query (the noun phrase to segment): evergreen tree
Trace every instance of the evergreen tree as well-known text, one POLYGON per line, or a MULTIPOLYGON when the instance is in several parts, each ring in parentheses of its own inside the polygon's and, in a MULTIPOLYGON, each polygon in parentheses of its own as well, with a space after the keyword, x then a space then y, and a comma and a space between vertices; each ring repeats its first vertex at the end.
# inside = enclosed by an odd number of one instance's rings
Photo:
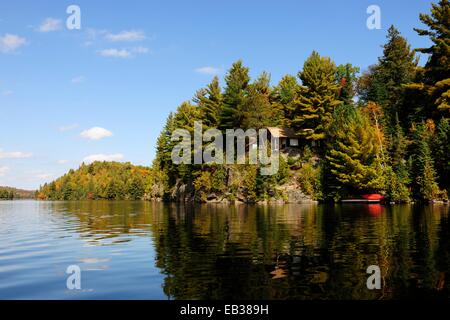
POLYGON ((436 169, 439 174, 439 185, 449 193, 450 191, 450 120, 446 118, 442 118, 439 122, 437 128, 437 134, 435 146, 434 151, 434 157, 435 165, 436 169))
POLYGON ((333 193, 337 191, 339 195, 353 195, 365 192, 380 192, 384 190, 384 182, 380 156, 380 146, 373 127, 370 123, 368 117, 353 106, 343 105, 334 111, 332 122, 328 132, 330 138, 326 158, 326 172, 329 180, 328 183, 333 193))
POLYGON ((417 51, 430 55, 424 69, 423 79, 420 83, 416 83, 415 88, 421 89, 422 93, 426 96, 427 106, 434 107, 427 112, 427 116, 440 114, 446 117, 450 117, 450 0, 440 0, 438 4, 432 4, 431 14, 420 14, 420 19, 428 28, 427 30, 423 29, 415 29, 419 35, 429 37, 432 43, 431 47, 417 49, 417 51))
POLYGON ((296 78, 290 75, 285 75, 280 81, 276 87, 274 87, 271 96, 271 103, 273 107, 274 111, 274 121, 276 126, 287 127, 291 127, 291 123, 294 117, 293 113, 295 109, 295 100, 297 99, 299 90, 299 85, 296 78))
POLYGON ((183 103, 178 107, 174 117, 174 128, 179 129, 183 129, 187 130, 192 133, 194 132, 194 125, 195 121, 201 120, 201 114, 199 108, 188 101, 183 103))
POLYGON ((244 101, 239 107, 237 112, 238 112, 240 120, 240 125, 242 129, 246 129, 251 128, 258 129, 273 125, 274 121, 272 117, 273 111, 270 101, 270 76, 266 73, 262 73, 261 76, 252 83, 247 86, 244 101))
POLYGON ((406 160, 407 150, 409 143, 408 139, 405 135, 402 126, 401 128, 400 122, 396 114, 396 122, 393 133, 390 138, 389 150, 391 162, 392 166, 397 173, 405 172, 406 168, 406 160))
POLYGON ((408 187, 410 180, 406 158, 409 142, 403 131, 399 121, 398 116, 396 116, 396 124, 394 128, 394 131, 390 137, 389 146, 389 152, 390 164, 386 171, 387 173, 386 177, 387 185, 387 196, 392 201, 399 202, 408 201, 410 198, 410 193, 408 187))
MULTIPOLYGON (((366 104, 370 101, 375 102, 381 106, 384 114, 384 122, 387 133, 391 134, 396 124, 396 114, 404 114, 410 106, 405 103, 405 85, 413 81, 415 76, 418 62, 413 51, 407 41, 393 25, 388 29, 387 42, 384 46, 383 55, 378 60, 378 64, 370 69, 369 73, 364 75, 360 85, 362 92, 361 98, 366 104), (371 79, 363 79, 368 76, 371 79), (369 87, 364 88, 364 85, 369 87)), ((403 127, 408 127, 407 119, 405 118, 402 123, 403 127)))
POLYGON ((157 140, 156 147, 156 164, 160 170, 168 170, 171 163, 171 156, 172 144, 171 140, 172 134, 176 127, 175 126, 173 113, 170 113, 167 119, 164 127, 159 136, 157 140))
POLYGON ((344 65, 338 65, 336 73, 336 79, 340 89, 339 90, 338 99, 342 101, 345 105, 350 105, 354 104, 353 99, 355 95, 355 90, 357 79, 357 75, 360 69, 348 63, 344 65))
POLYGON ((218 128, 220 121, 220 115, 221 115, 223 99, 218 77, 214 77, 213 81, 205 88, 198 91, 195 96, 194 101, 200 109, 201 117, 203 124, 206 128, 218 128))
POLYGON ((144 186, 142 179, 136 177, 134 178, 133 178, 129 184, 128 189, 128 194, 131 200, 137 200, 141 199, 144 195, 145 191, 144 186))
POLYGON ((221 116, 220 127, 223 129, 227 129, 240 128, 241 122, 241 116, 239 112, 245 100, 246 89, 250 81, 249 73, 249 69, 243 66, 242 61, 240 60, 233 64, 225 78, 226 85, 223 97, 223 106, 221 116))
POLYGON ((336 107, 342 103, 337 98, 339 86, 336 82, 336 67, 330 58, 321 57, 315 50, 305 62, 303 69, 298 75, 302 82, 303 87, 299 96, 295 102, 295 109, 292 124, 295 129, 308 140, 320 141, 325 139, 325 132, 331 121, 333 112, 336 107))
POLYGON ((439 195, 439 189, 436 180, 436 173, 434 167, 434 163, 431 154, 429 143, 429 132, 427 132, 426 127, 424 123, 419 123, 415 128, 412 141, 411 162, 411 169, 412 181, 413 195, 415 199, 428 201, 437 199, 439 195))

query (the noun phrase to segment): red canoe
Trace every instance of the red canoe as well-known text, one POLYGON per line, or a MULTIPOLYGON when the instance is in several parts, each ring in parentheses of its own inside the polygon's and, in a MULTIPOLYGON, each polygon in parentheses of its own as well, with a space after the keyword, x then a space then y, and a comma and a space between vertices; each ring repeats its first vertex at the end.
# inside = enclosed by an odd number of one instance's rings
POLYGON ((366 195, 361 195, 362 198, 368 200, 383 200, 384 198, 384 196, 380 194, 364 194, 366 195))

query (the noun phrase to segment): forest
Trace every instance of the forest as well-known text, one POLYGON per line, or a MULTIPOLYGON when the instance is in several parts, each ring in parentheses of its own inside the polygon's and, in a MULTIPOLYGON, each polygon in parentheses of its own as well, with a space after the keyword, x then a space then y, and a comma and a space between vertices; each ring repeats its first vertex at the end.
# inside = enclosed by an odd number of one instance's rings
POLYGON ((350 63, 336 65, 332 59, 313 51, 296 75, 285 75, 276 85, 271 85, 269 73, 264 72, 254 79, 249 77, 249 68, 240 60, 236 61, 226 73, 223 85, 217 76, 205 87, 197 91, 191 101, 184 102, 168 117, 156 144, 156 156, 150 169, 115 163, 97 163, 86 165, 41 188, 38 196, 43 199, 154 199, 166 201, 240 201, 249 203, 267 201, 289 202, 304 199, 323 201, 335 201, 368 193, 380 193, 390 202, 429 201, 447 201, 450 188, 450 52, 450 0, 441 0, 436 4, 432 4, 431 13, 419 15, 422 28, 414 29, 419 36, 427 38, 432 45, 425 48, 412 48, 405 37, 392 25, 388 30, 382 54, 374 64, 362 72, 360 68, 350 63), (295 150, 288 150, 281 155, 278 173, 272 176, 261 175, 259 165, 234 165, 214 164, 178 165, 172 164, 171 155, 175 143, 172 139, 172 133, 179 128, 194 132, 194 121, 202 121, 204 130, 211 128, 226 129, 258 129, 271 127, 290 128, 300 137, 300 146, 295 150), (420 63, 419 56, 427 61, 420 63))
POLYGON ((153 165, 154 171, 153 184, 159 186, 153 196, 170 199, 186 198, 202 201, 224 197, 230 200, 237 199, 249 202, 271 199, 287 199, 283 186, 294 185, 315 200, 336 200, 364 193, 381 193, 391 202, 445 200, 449 189, 450 159, 450 5, 448 0, 442 0, 433 6, 430 14, 420 14, 420 20, 426 28, 414 30, 421 36, 426 37, 432 42, 429 48, 413 48, 394 26, 389 27, 382 54, 376 63, 360 74, 360 69, 350 63, 337 66, 331 58, 312 52, 297 75, 285 75, 277 85, 271 87, 269 74, 264 72, 254 80, 250 79, 249 70, 241 61, 235 62, 226 74, 224 88, 216 76, 208 86, 197 91, 192 101, 183 102, 175 112, 169 115, 157 143, 157 155, 153 165), (181 128, 193 131, 194 121, 201 120, 206 129, 285 127, 292 128, 301 137, 302 151, 294 156, 287 154, 281 157, 279 173, 274 177, 261 176, 257 166, 210 165, 176 166, 172 164, 170 156, 174 143, 170 138, 174 129, 181 128), (419 64, 419 52, 428 59, 423 66, 419 64))
POLYGON ((33 199, 35 196, 35 191, 25 190, 15 188, 7 187, 0 186, 0 200, 4 200, 25 199, 33 199))
POLYGON ((150 169, 142 166, 135 166, 129 163, 107 162, 95 162, 91 164, 82 164, 78 170, 70 170, 68 173, 54 181, 41 187, 37 194, 37 198, 43 200, 122 200, 126 199, 131 200, 138 200, 144 198, 145 189, 147 188, 146 183, 149 179, 150 169))
POLYGON ((0 187, 0 200, 13 200, 15 197, 14 191, 6 188, 0 187))

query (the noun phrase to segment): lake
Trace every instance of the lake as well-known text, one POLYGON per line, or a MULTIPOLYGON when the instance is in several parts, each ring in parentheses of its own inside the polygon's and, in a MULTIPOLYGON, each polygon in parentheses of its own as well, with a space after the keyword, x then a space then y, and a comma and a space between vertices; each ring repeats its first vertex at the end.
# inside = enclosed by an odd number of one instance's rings
POLYGON ((149 202, 103 201, 68 202, 0 201, 0 299, 359 299, 450 298, 450 239, 449 206, 436 204, 427 206, 413 205, 384 206, 375 204, 322 205, 308 204, 263 206, 233 205, 206 205, 184 206, 149 202), (368 276, 367 268, 373 264, 381 268, 382 290, 369 290, 366 284, 368 276), (66 284, 69 275, 65 272, 69 266, 78 266, 81 271, 81 290, 69 290, 66 284))

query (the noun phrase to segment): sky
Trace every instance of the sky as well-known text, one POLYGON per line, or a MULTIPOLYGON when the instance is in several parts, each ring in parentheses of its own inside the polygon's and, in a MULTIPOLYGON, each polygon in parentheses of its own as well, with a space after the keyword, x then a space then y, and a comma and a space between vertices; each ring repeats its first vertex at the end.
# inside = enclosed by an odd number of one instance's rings
POLYGON ((419 13, 429 13, 431 0, 357 0, 335 1, 330 0, 262 1, 141 1, 135 0, 57 1, 1 0, 0 5, 0 185, 29 189, 35 189, 85 162, 97 160, 117 160, 150 166, 155 154, 155 142, 168 114, 184 101, 190 100, 198 89, 205 86, 216 75, 223 76, 235 60, 242 59, 254 78, 263 71, 269 71, 274 85, 286 74, 296 75, 313 50, 330 57, 338 64, 350 62, 364 70, 380 57, 388 28, 393 23, 415 48, 429 46, 429 41, 414 32, 413 27, 423 27, 418 19, 419 13), (81 9, 81 29, 72 31, 66 27, 67 7, 74 4, 81 9), (381 29, 368 29, 366 22, 370 15, 366 10, 371 4, 380 7, 381 29))

